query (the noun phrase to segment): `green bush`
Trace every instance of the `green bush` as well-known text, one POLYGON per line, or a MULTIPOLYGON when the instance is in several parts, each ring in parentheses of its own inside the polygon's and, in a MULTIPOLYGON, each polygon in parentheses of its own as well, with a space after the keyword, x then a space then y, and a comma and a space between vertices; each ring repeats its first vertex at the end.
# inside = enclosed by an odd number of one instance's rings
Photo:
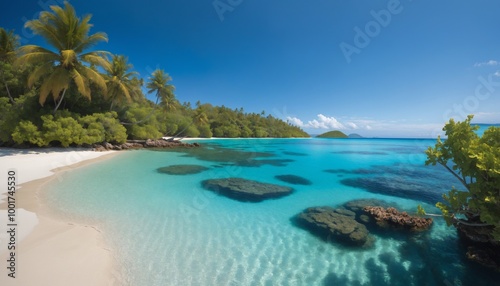
POLYGON ((443 129, 446 133, 447 139, 443 141, 439 138, 434 147, 430 147, 426 150, 427 158, 426 165, 433 165, 440 164, 456 177, 462 184, 462 186, 453 187, 448 193, 443 195, 444 202, 438 202, 437 206, 442 212, 447 223, 459 227, 463 225, 479 227, 487 226, 496 241, 500 241, 500 127, 489 127, 480 138, 476 133, 478 126, 471 126, 472 114, 464 122, 455 122, 452 118, 443 129))
POLYGON ((198 127, 199 135, 200 137, 207 138, 211 138, 212 136, 213 135, 209 125, 206 124, 198 127))
POLYGON ((43 125, 43 136, 45 137, 45 141, 49 143, 54 142, 58 142, 64 147, 68 147, 72 144, 80 145, 86 143, 82 140, 86 133, 85 129, 81 126, 77 120, 71 117, 61 117, 59 116, 55 117, 52 115, 42 115, 43 125))
POLYGON ((41 147, 47 145, 47 144, 37 126, 32 123, 32 122, 24 120, 19 123, 15 128, 12 134, 12 138, 16 144, 21 144, 27 142, 31 144, 36 145, 41 147))
POLYGON ((182 136, 187 137, 199 137, 200 133, 200 131, 193 125, 191 125, 184 131, 182 136))
MULTIPOLYGON (((121 124, 117 118, 119 116, 114 112, 108 112, 103 114, 99 113, 93 114, 94 117, 97 117, 97 122, 103 126, 105 133, 105 141, 113 143, 125 143, 127 139, 127 129, 121 124)), ((103 141, 98 141, 101 142, 103 141)))

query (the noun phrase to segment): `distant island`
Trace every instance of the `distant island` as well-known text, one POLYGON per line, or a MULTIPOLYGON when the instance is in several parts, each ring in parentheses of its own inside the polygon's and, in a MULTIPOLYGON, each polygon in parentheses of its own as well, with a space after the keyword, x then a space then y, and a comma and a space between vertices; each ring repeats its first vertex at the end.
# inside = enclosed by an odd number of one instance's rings
POLYGON ((348 136, 344 133, 340 131, 336 130, 335 131, 331 131, 321 134, 315 137, 320 138, 348 138, 348 136))
POLYGON ((364 137, 360 135, 355 133, 347 135, 341 131, 337 130, 333 130, 335 131, 331 131, 315 136, 318 138, 352 138, 350 139, 364 138, 364 137))

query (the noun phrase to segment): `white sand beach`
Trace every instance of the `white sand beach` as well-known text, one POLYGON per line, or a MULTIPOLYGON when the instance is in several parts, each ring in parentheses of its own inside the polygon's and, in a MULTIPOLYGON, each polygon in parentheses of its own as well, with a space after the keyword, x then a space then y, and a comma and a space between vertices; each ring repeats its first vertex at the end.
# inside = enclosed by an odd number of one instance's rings
POLYGON ((74 171, 77 167, 110 157, 118 152, 97 152, 79 149, 32 149, 28 150, 6 149, 0 149, 0 285, 118 285, 118 274, 115 270, 112 253, 105 244, 102 235, 99 230, 91 226, 80 225, 53 214, 39 197, 38 193, 44 191, 43 184, 52 179, 60 179, 59 174, 74 171), (17 176, 15 185, 22 185, 16 190, 15 204, 15 223, 16 242, 15 249, 15 278, 9 277, 8 260, 12 250, 8 250, 9 236, 7 194, 7 179, 9 170, 15 170, 17 176))

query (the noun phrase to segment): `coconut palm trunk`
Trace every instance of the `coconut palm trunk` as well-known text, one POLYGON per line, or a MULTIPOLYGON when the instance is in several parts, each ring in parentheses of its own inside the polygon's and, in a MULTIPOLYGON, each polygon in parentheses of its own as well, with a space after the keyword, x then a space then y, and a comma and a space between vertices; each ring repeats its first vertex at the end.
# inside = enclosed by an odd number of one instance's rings
POLYGON ((6 80, 5 79, 3 72, 2 74, 2 80, 4 84, 9 100, 13 106, 14 104, 15 106, 15 102, 11 94, 6 80))
POLYGON ((61 104, 64 99, 67 89, 68 88, 65 88, 62 93, 61 97, 59 101, 55 107, 55 108, 53 111, 54 116, 56 112, 59 108, 61 104))

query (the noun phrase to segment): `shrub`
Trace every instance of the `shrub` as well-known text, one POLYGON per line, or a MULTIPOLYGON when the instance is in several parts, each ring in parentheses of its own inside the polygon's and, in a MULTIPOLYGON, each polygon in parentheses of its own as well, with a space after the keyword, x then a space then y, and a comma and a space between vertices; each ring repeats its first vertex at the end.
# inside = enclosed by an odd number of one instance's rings
POLYGON ((19 123, 15 128, 12 134, 12 138, 16 144, 21 144, 27 142, 31 144, 37 145, 41 147, 47 144, 37 126, 32 123, 32 122, 24 120, 19 123))

